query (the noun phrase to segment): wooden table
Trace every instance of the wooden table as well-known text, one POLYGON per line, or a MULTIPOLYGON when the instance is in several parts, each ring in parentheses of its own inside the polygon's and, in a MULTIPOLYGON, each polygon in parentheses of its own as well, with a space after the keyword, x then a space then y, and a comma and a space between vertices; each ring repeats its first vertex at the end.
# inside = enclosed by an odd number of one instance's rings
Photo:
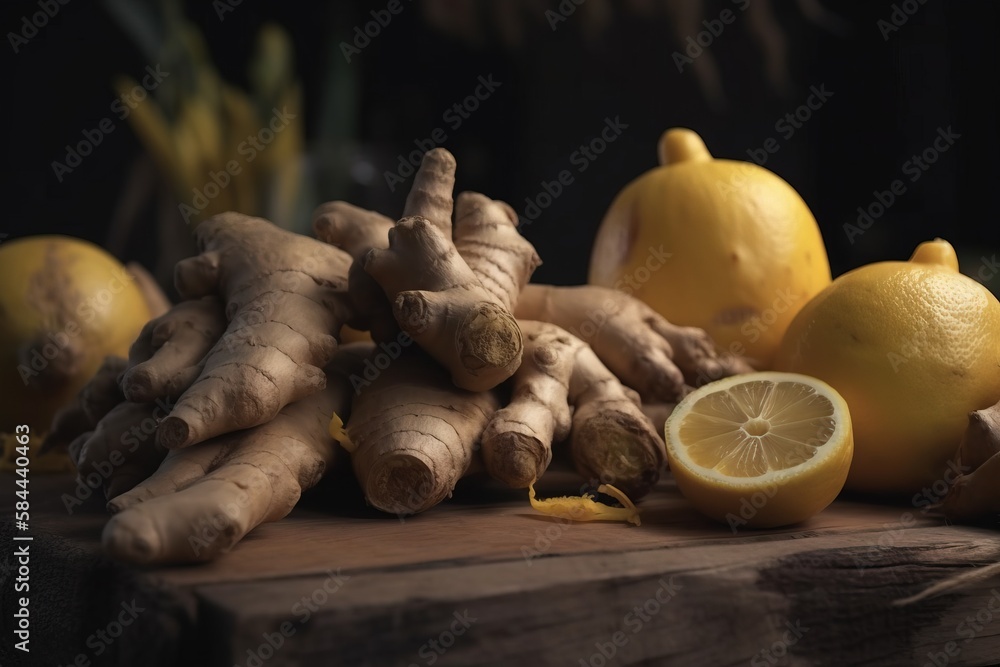
MULTIPOLYGON (((988 527, 948 526, 912 507, 841 500, 805 524, 781 530, 735 532, 697 516, 668 480, 643 505, 643 526, 568 523, 534 514, 523 493, 488 488, 467 479, 451 500, 427 514, 402 520, 364 508, 358 488, 348 479, 327 479, 286 520, 259 528, 230 553, 208 565, 135 569, 112 562, 100 555, 99 534, 106 518, 99 502, 68 515, 59 497, 74 486, 68 474, 32 480, 31 569, 31 661, 12 649, 15 564, 7 547, 0 562, 3 638, 0 665, 298 665, 592 665, 984 665, 1000 663, 1000 579, 988 579, 951 593, 904 607, 892 604, 940 579, 1000 559, 1000 535, 988 527)), ((12 545, 11 501, 4 497, 0 540, 12 545)), ((572 477, 553 474, 546 491, 573 492, 572 477)), ((13 479, 3 474, 0 486, 12 498, 13 479)))

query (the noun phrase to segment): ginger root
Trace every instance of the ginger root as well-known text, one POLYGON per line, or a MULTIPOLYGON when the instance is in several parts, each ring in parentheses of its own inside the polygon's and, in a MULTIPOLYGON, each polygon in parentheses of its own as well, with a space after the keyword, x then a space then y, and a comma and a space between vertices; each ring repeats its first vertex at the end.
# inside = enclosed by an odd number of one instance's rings
POLYGON ((52 428, 42 444, 41 452, 64 445, 81 483, 92 488, 102 487, 107 499, 130 488, 153 472, 165 453, 152 441, 158 418, 165 415, 161 405, 133 403, 126 401, 117 380, 127 366, 126 360, 119 357, 108 356, 96 373, 80 391, 76 400, 68 405, 54 417, 52 428))
POLYGON ((521 320, 520 324, 526 340, 526 359, 512 380, 512 394, 509 403, 493 416, 483 435, 482 450, 485 467, 492 476, 514 488, 526 488, 543 474, 551 460, 552 442, 564 440, 568 434, 571 454, 578 471, 586 477, 613 484, 634 498, 643 496, 658 479, 666 457, 664 444, 649 420, 640 409, 635 392, 625 387, 601 362, 587 344, 559 327, 548 323, 521 320))
POLYGON ((455 386, 472 391, 483 391, 491 389, 512 375, 520 364, 523 345, 521 333, 513 316, 494 296, 481 285, 472 271, 458 254, 451 239, 443 236, 426 218, 401 218, 390 234, 389 249, 371 251, 366 259, 365 269, 382 286, 393 305, 393 311, 400 328, 449 371, 455 386))
MULTIPOLYGON (((346 202, 334 201, 320 205, 313 215, 313 230, 319 239, 345 250, 354 259, 349 272, 349 290, 357 312, 357 318, 352 324, 358 328, 370 330, 373 340, 384 342, 395 339, 399 330, 391 305, 382 288, 365 269, 365 258, 372 249, 386 249, 389 244, 389 233, 394 225, 393 220, 378 213, 359 208, 346 202)), ((452 191, 454 186, 455 164, 453 156, 447 150, 441 149, 426 153, 405 203, 403 217, 423 217, 440 230, 444 236, 451 239, 452 191)))
POLYGON ((597 286, 560 287, 530 284, 522 291, 515 313, 518 318, 545 321, 558 325, 588 343, 607 367, 625 384, 638 391, 643 400, 650 402, 675 402, 686 394, 688 386, 698 386, 720 378, 754 370, 742 358, 719 354, 707 333, 700 329, 671 324, 641 301, 616 290, 597 286))
POLYGON ((666 461, 665 444, 641 409, 638 394, 622 385, 618 379, 600 360, 592 348, 581 341, 576 356, 575 365, 569 388, 569 401, 574 407, 570 440, 571 455, 579 473, 585 477, 613 485, 631 498, 638 499, 646 495, 659 478, 666 461))
POLYGON ((158 398, 175 397, 186 391, 201 373, 203 359, 221 337, 227 325, 222 304, 212 295, 195 300, 181 302, 159 317, 148 322, 130 348, 128 366, 120 380, 124 395, 129 401, 150 402, 158 398))
POLYGON ((350 386, 345 376, 331 370, 325 388, 283 408, 270 422, 239 432, 222 435, 183 449, 171 450, 151 476, 110 501, 107 506, 115 513, 103 531, 103 546, 110 555, 121 560, 142 564, 206 561, 230 549, 259 524, 281 519, 294 507, 303 491, 315 485, 335 460, 336 444, 327 431, 333 413, 350 414, 350 386))
POLYGON ((94 429, 79 436, 69 447, 70 456, 77 468, 77 475, 82 483, 95 488, 87 479, 94 474, 98 477, 106 499, 110 499, 129 490, 152 474, 165 456, 166 450, 156 444, 154 435, 158 416, 164 415, 159 405, 122 401, 99 420, 94 429))
POLYGON ((546 323, 519 321, 525 341, 525 359, 511 380, 511 396, 507 404, 493 415, 482 436, 482 455, 485 468, 491 476, 513 488, 526 488, 542 476, 552 460, 552 443, 566 440, 571 428, 571 410, 569 402, 569 383, 575 367, 579 341, 560 328, 546 323))
MULTIPOLYGON (((508 205, 475 193, 463 193, 453 202, 455 161, 448 151, 437 149, 426 153, 406 202, 404 217, 393 225, 384 217, 339 201, 322 205, 313 216, 316 236, 349 252, 356 259, 349 278, 353 299, 371 304, 365 310, 376 341, 389 329, 380 323, 381 307, 372 295, 370 277, 380 287, 399 326, 430 358, 418 350, 406 350, 357 394, 351 420, 345 425, 336 420, 334 430, 352 452, 352 463, 370 505, 402 515, 420 512, 443 500, 469 468, 479 437, 499 400, 490 390, 512 375, 521 364, 523 344, 520 328, 510 312, 522 287, 540 262, 534 248, 516 231, 517 215, 508 205), (355 268, 360 261, 368 278, 360 277, 355 268)), ((563 391, 563 435, 569 430, 569 410, 563 391)))
POLYGON ((517 231, 518 217, 515 211, 507 204, 474 192, 459 193, 455 206, 456 218, 454 233, 456 249, 485 288, 509 311, 514 310, 520 294, 541 261, 532 245, 517 231))
POLYGON ((985 409, 969 412, 969 423, 956 455, 957 463, 961 466, 967 466, 971 470, 976 470, 988 460, 1000 452, 1000 402, 985 409))
POLYGON ((947 495, 935 508, 951 521, 973 520, 1000 513, 1000 402, 992 406, 969 413, 967 429, 954 458, 954 462, 963 473, 955 479, 947 495))
POLYGON ((227 212, 206 220, 194 230, 202 254, 179 262, 174 270, 177 290, 188 300, 217 294, 226 302, 227 331, 205 356, 200 374, 180 397, 157 431, 158 442, 168 448, 186 447, 225 433, 264 424, 275 418, 282 408, 324 388, 327 379, 322 369, 332 358, 338 344, 335 336, 352 314, 346 286, 350 256, 339 249, 316 240, 285 231, 266 220, 227 212))
MULTIPOLYGON (((200 254, 177 264, 174 283, 185 300, 145 326, 121 375, 122 399, 71 448, 83 476, 107 469, 103 461, 118 460, 104 486, 115 515, 104 531, 105 548, 116 557, 136 562, 205 560, 229 548, 257 524, 284 516, 334 459, 332 432, 351 450, 352 466, 371 506, 400 515, 422 512, 446 498, 475 462, 480 443, 487 471, 512 486, 529 487, 550 465, 552 443, 567 440, 574 463, 583 476, 613 484, 635 499, 647 493, 666 461, 663 442, 640 407, 639 394, 650 400, 675 401, 692 385, 748 369, 743 360, 720 357, 704 331, 671 325, 634 298, 599 287, 560 288, 527 284, 540 261, 532 245, 517 231, 517 214, 507 205, 476 193, 453 195, 456 161, 444 148, 426 153, 398 222, 339 201, 321 205, 312 218, 318 241, 287 232, 263 220, 232 213, 217 215, 195 228, 200 254), (417 345, 398 343, 389 365, 360 381, 357 369, 377 348, 339 345, 337 337, 345 324, 367 331, 382 345, 406 333, 417 345), (511 401, 501 410, 499 385, 510 378, 511 401), (155 439, 136 436, 142 434, 155 424, 155 439), (201 537, 207 525, 215 537, 201 537)), ((634 518, 633 509, 594 507, 594 518, 634 518)))
POLYGON ((397 336, 399 328, 392 313, 392 308, 381 287, 364 269, 364 258, 372 248, 387 248, 389 231, 393 226, 392 220, 375 212, 362 209, 346 202, 336 201, 323 204, 313 213, 313 229, 318 239, 345 250, 353 259, 348 275, 348 289, 356 315, 350 323, 353 328, 370 331, 373 339, 380 342, 393 340, 397 336))
POLYGON ((50 429, 44 437, 37 453, 44 454, 66 447, 81 434, 93 429, 96 424, 85 414, 78 397, 60 409, 54 416, 50 429))
POLYGON ((129 489, 154 471, 165 453, 153 439, 158 419, 166 415, 163 404, 144 404, 128 402, 120 388, 118 380, 128 364, 121 357, 108 356, 96 373, 80 391, 76 400, 55 415, 52 428, 42 445, 41 451, 64 445, 82 484, 95 488, 102 487, 106 498, 110 498, 129 489), (90 483, 94 475, 100 481, 90 483))
MULTIPOLYGON (((472 391, 487 391, 511 376, 520 364, 524 341, 508 306, 516 301, 516 292, 540 261, 529 243, 514 231, 516 216, 508 206, 471 193, 460 196, 456 208, 452 198, 456 162, 449 152, 439 147, 426 153, 417 173, 401 219, 380 238, 385 218, 336 201, 322 206, 314 216, 314 230, 321 239, 348 250, 382 289, 398 326, 450 372, 455 386, 472 391), (470 265, 457 250, 458 245, 468 248, 495 240, 492 256, 470 265), (454 207, 458 218, 453 241, 451 218, 454 207)), ((351 289, 355 303, 371 296, 371 285, 352 270, 351 289)), ((377 303, 367 309, 374 340, 386 340, 385 325, 377 325, 381 308, 377 303)))
POLYGON ((83 433, 93 430, 101 419, 114 407, 125 400, 118 383, 118 378, 125 368, 127 361, 119 357, 109 356, 103 362, 94 375, 80 390, 76 398, 61 409, 54 415, 52 424, 39 449, 40 454, 68 445, 83 433))
POLYGON ((432 507, 451 494, 457 482, 468 470, 481 434, 499 403, 494 392, 473 393, 454 387, 447 372, 419 350, 408 349, 395 359, 371 382, 360 388, 353 402, 351 416, 346 422, 346 446, 352 450, 352 465, 369 504, 383 511, 400 515, 416 514, 432 507))

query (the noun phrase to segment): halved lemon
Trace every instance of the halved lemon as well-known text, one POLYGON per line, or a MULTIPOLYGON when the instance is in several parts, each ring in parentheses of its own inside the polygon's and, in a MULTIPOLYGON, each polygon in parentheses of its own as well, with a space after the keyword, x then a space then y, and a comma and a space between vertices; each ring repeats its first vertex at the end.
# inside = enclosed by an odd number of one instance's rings
POLYGON ((844 486, 853 456, 853 440, 851 420, 846 402, 831 386, 813 377, 793 373, 761 372, 729 377, 703 386, 684 398, 664 425, 669 464, 681 492, 705 516, 727 523, 735 531, 740 527, 768 528, 797 523, 817 514, 832 502, 844 486))

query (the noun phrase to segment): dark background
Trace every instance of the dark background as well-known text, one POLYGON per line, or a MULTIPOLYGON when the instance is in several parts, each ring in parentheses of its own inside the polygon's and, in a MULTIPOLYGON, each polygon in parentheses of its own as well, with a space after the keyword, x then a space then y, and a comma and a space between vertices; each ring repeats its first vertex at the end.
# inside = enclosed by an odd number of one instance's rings
MULTIPOLYGON (((317 135, 335 107, 343 144, 339 153, 314 156, 320 163, 338 160, 348 179, 317 185, 321 199, 338 197, 397 216, 410 181, 390 193, 382 174, 436 128, 444 126, 459 165, 457 189, 474 189, 510 202, 518 211, 569 163, 572 152, 599 133, 606 117, 619 117, 629 127, 525 232, 546 262, 535 279, 561 283, 584 282, 591 241, 606 209, 619 188, 656 163, 656 142, 663 129, 680 125, 698 130, 715 156, 744 159, 773 135, 781 147, 765 164, 800 191, 821 225, 835 275, 869 260, 907 257, 917 243, 940 234, 956 244, 966 273, 973 274, 995 252, 1000 234, 992 201, 1000 175, 994 88, 998 82, 997 2, 908 1, 916 12, 885 40, 877 22, 890 17, 893 3, 827 0, 822 5, 847 22, 842 35, 809 21, 796 0, 772 0, 771 8, 788 45, 786 63, 790 84, 783 93, 767 82, 762 52, 741 15, 708 47, 719 68, 726 104, 705 97, 692 70, 679 73, 670 56, 685 45, 659 2, 609 2, 610 13, 599 30, 588 26, 582 8, 552 29, 542 14, 546 2, 526 2, 518 15, 520 39, 505 38, 489 2, 402 0, 405 9, 348 65, 337 46, 387 2, 321 2, 244 0, 220 19, 214 2, 185 2, 185 14, 202 30, 222 77, 244 87, 253 36, 264 21, 277 21, 293 35, 299 76, 304 84, 307 142, 317 135), (911 155, 931 145, 939 128, 951 126, 962 137, 866 231, 851 244, 842 228, 896 178, 911 155), (445 126, 441 113, 473 91, 478 75, 491 75, 503 85, 455 132, 445 126), (805 101, 812 85, 824 85, 834 96, 787 141, 775 132, 775 123, 805 101), (447 29, 431 10, 464 16, 474 30, 447 29)), ((72 0, 15 55, 6 37, 0 46, 7 136, 1 188, 7 205, 0 232, 13 236, 56 231, 103 242, 127 175, 143 149, 127 122, 121 121, 89 158, 60 184, 50 164, 104 116, 115 96, 109 82, 117 72, 140 78, 148 62, 102 3, 72 0)), ((156 252, 156 235, 140 225, 121 254, 150 263, 156 252)), ((19 31, 22 17, 38 11, 37 2, 4 3, 3 32, 19 31)), ((701 2, 702 18, 714 19, 733 2, 701 2)), ((985 281, 995 291, 1000 277, 985 281)))

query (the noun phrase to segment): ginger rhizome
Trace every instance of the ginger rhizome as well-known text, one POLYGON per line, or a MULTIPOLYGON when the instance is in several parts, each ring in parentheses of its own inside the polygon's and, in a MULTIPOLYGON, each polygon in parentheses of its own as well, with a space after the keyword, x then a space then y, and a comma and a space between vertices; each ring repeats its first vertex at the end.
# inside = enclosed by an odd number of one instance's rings
POLYGON ((656 433, 664 433, 665 424, 670 415, 676 407, 677 403, 650 403, 642 402, 641 409, 653 426, 656 433))
POLYGON ((75 401, 56 414, 51 429, 43 444, 45 450, 65 446, 70 460, 74 464, 81 484, 97 489, 96 476, 107 500, 125 491, 152 474, 166 453, 155 444, 153 436, 158 419, 167 413, 158 403, 143 404, 127 402, 117 380, 127 366, 127 360, 111 356, 106 358, 96 373, 80 391, 75 401))
POLYGON ((351 416, 346 422, 344 447, 351 450, 352 465, 368 503, 383 511, 403 515, 415 514, 432 507, 451 494, 456 484, 469 468, 482 432, 499 403, 494 391, 470 392, 454 386, 446 370, 419 350, 408 349, 392 362, 369 384, 360 389, 353 401, 351 416))
POLYGON ((579 341, 560 328, 549 324, 530 321, 520 321, 525 341, 525 353, 523 362, 511 380, 511 396, 506 406, 495 413, 482 436, 482 454, 485 468, 491 476, 513 488, 525 488, 541 477, 552 461, 552 444, 567 439, 571 425, 571 410, 568 396, 571 377, 574 371, 579 341))
POLYGON ((103 530, 103 546, 111 555, 130 562, 147 563, 206 561, 231 548, 256 526, 283 518, 296 505, 303 491, 315 485, 335 460, 336 444, 327 431, 333 414, 350 414, 350 386, 346 376, 332 371, 322 390, 281 408, 276 416, 267 423, 246 430, 222 435, 186 448, 171 450, 151 476, 110 501, 108 506, 115 514, 103 530))
POLYGON ((494 295, 504 308, 513 311, 534 270, 542 263, 533 246, 517 230, 518 218, 516 212, 507 204, 474 192, 464 192, 458 195, 455 208, 456 218, 454 229, 455 245, 459 253, 484 287, 494 295))
POLYGON ((389 236, 390 248, 369 252, 364 267, 382 286, 393 305, 393 313, 402 330, 449 371, 455 386, 472 391, 484 391, 494 387, 514 373, 520 363, 523 344, 520 331, 513 316, 496 298, 479 283, 475 275, 458 254, 453 243, 425 218, 413 217, 398 221, 389 236), (407 271, 407 267, 426 267, 420 269, 407 271))
POLYGON ((179 262, 175 270, 176 289, 187 299, 216 295, 225 301, 226 332, 205 356, 199 376, 178 399, 171 413, 159 426, 158 441, 167 448, 186 447, 218 435, 267 423, 285 406, 322 389, 327 379, 322 369, 331 360, 338 344, 335 336, 352 314, 345 281, 351 256, 333 246, 280 229, 268 221, 227 212, 199 224, 195 232, 202 254, 179 262))
POLYGON ((586 478, 598 479, 616 487, 633 499, 645 496, 658 479, 666 460, 665 445, 640 407, 639 395, 623 385, 618 379, 600 360, 591 348, 581 342, 576 355, 574 372, 570 382, 569 400, 574 407, 570 439, 571 455, 578 472, 586 478))
MULTIPOLYGON (((187 447, 168 451, 157 442, 158 426, 171 410, 173 397, 194 391, 207 360, 225 343, 224 333, 280 320, 268 316, 282 311, 244 311, 243 327, 232 327, 239 313, 228 324, 221 303, 213 296, 180 303, 147 325, 131 349, 129 361, 110 359, 82 391, 76 405, 75 429, 64 428, 65 436, 77 435, 67 449, 83 481, 99 477, 109 509, 117 513, 104 529, 104 548, 118 559, 140 563, 162 563, 207 560, 230 548, 258 524, 283 517, 295 505, 302 491, 314 485, 334 459, 337 446, 327 431, 333 414, 350 414, 350 385, 347 373, 338 369, 336 355, 323 374, 322 389, 279 409, 278 415, 264 423, 244 430, 230 430, 187 447), (129 401, 114 379, 119 378, 132 397, 145 402, 129 401)), ((272 277, 271 288, 280 291, 282 275, 272 277)), ((266 345, 270 342, 262 337, 255 344, 266 345)), ((346 280, 346 266, 341 266, 342 278, 346 280)))
POLYGON ((101 419, 113 408, 124 400, 117 380, 128 364, 122 357, 110 356, 105 358, 98 370, 79 391, 75 399, 54 414, 52 424, 41 445, 39 453, 68 446, 83 433, 93 430, 101 419))
MULTIPOLYGON (((319 238, 343 248, 361 262, 366 273, 380 286, 400 328, 450 372, 454 385, 472 392, 491 389, 512 375, 520 364, 523 345, 520 331, 509 307, 517 298, 512 286, 521 286, 539 262, 531 246, 517 233, 502 232, 503 227, 513 230, 517 218, 509 207, 473 194, 459 196, 454 240, 452 224, 455 160, 446 150, 438 148, 425 154, 404 208, 403 215, 390 229, 385 227, 383 217, 337 202, 323 205, 314 216, 314 228, 319 238), (478 262, 483 273, 477 273, 458 251, 456 243, 471 247, 488 234, 497 241, 497 258, 478 262), (499 278, 498 267, 514 276, 513 285, 484 285, 482 280, 499 278), (384 239, 379 236, 382 228, 387 232, 384 239)), ((352 271, 351 289, 370 295, 371 286, 366 279, 355 278, 357 270, 352 271)), ((384 340, 383 325, 372 331, 375 340, 384 340)), ((379 313, 377 303, 370 308, 373 317, 379 313)), ((355 301, 363 300, 355 291, 355 301)))
MULTIPOLYGON (((426 154, 405 204, 404 217, 393 225, 387 218, 340 202, 325 203, 314 215, 314 229, 319 237, 342 248, 356 259, 350 275, 350 289, 359 310, 369 317, 374 339, 380 340, 392 329, 384 324, 384 309, 373 295, 371 278, 381 289, 397 324, 421 349, 408 349, 360 391, 354 402, 352 419, 343 427, 343 437, 351 449, 354 468, 369 503, 385 511, 408 515, 428 509, 446 497, 469 468, 484 427, 498 406, 498 396, 489 391, 515 373, 522 362, 523 341, 519 325, 511 313, 519 293, 540 261, 532 245, 516 231, 517 215, 509 206, 476 193, 462 193, 453 201, 455 158, 439 148, 426 154), (357 274, 359 261, 368 277, 357 274)), ((566 430, 570 421, 564 402, 566 430)))
POLYGON ((639 392, 643 400, 651 402, 675 402, 686 393, 689 386, 698 386, 723 377, 753 371, 742 357, 720 354, 703 329, 673 325, 638 299, 612 289, 598 286, 561 287, 530 284, 522 292, 515 313, 519 319, 529 319, 550 322, 564 328, 588 343, 606 366, 625 384, 639 392))
POLYGON ((495 414, 483 436, 482 449, 485 467, 492 476, 514 488, 526 488, 543 474, 552 458, 551 445, 568 438, 572 459, 582 476, 612 484, 634 498, 642 497, 658 479, 665 460, 665 445, 641 409, 635 392, 623 386, 583 341, 553 324, 523 320, 519 322, 526 337, 526 359, 511 382, 511 400, 495 414))
MULTIPOLYGON (((1000 512, 1000 402, 992 406, 969 413, 967 430, 951 463, 961 471, 952 482, 946 496, 932 508, 950 521, 963 522, 989 522, 995 525, 996 517, 1000 512)), ((1000 562, 982 567, 971 569, 940 581, 921 592, 908 598, 896 601, 896 606, 909 605, 922 600, 952 592, 975 583, 982 582, 1000 573, 1000 562)))
POLYGON ((121 378, 122 391, 127 399, 136 402, 151 402, 158 398, 177 397, 190 387, 202 372, 204 358, 221 337, 227 326, 224 309, 220 301, 213 295, 179 303, 165 313, 146 324, 129 350, 128 366, 121 378))
POLYGON ((1000 453, 1000 402, 994 405, 984 409, 971 412, 967 428, 957 454, 957 463, 973 471, 998 453, 1000 453))
POLYGON ((364 258, 371 249, 388 247, 388 231, 393 228, 393 220, 380 214, 360 208, 346 202, 334 201, 322 205, 313 213, 313 229, 319 239, 342 249, 348 253, 353 260, 348 273, 348 289, 356 316, 348 323, 353 327, 369 331, 375 341, 388 341, 396 338, 399 329, 392 312, 392 308, 381 287, 364 269, 364 258))
POLYGON ((995 516, 1000 513, 1000 454, 995 454, 970 472, 958 475, 945 497, 936 508, 948 519, 957 521, 982 519, 987 516, 995 516))
POLYGON ((158 417, 163 417, 164 411, 155 403, 137 403, 122 401, 99 420, 93 429, 79 436, 69 447, 70 456, 76 466, 81 483, 87 483, 87 479, 94 473, 100 478, 105 499, 109 500, 131 489, 154 473, 166 454, 165 450, 157 444, 153 436, 158 417))
POLYGON ((953 482, 947 496, 935 507, 949 520, 977 520, 1000 513, 1000 402, 985 409, 970 412, 966 431, 953 460, 954 464, 961 472, 953 482))

